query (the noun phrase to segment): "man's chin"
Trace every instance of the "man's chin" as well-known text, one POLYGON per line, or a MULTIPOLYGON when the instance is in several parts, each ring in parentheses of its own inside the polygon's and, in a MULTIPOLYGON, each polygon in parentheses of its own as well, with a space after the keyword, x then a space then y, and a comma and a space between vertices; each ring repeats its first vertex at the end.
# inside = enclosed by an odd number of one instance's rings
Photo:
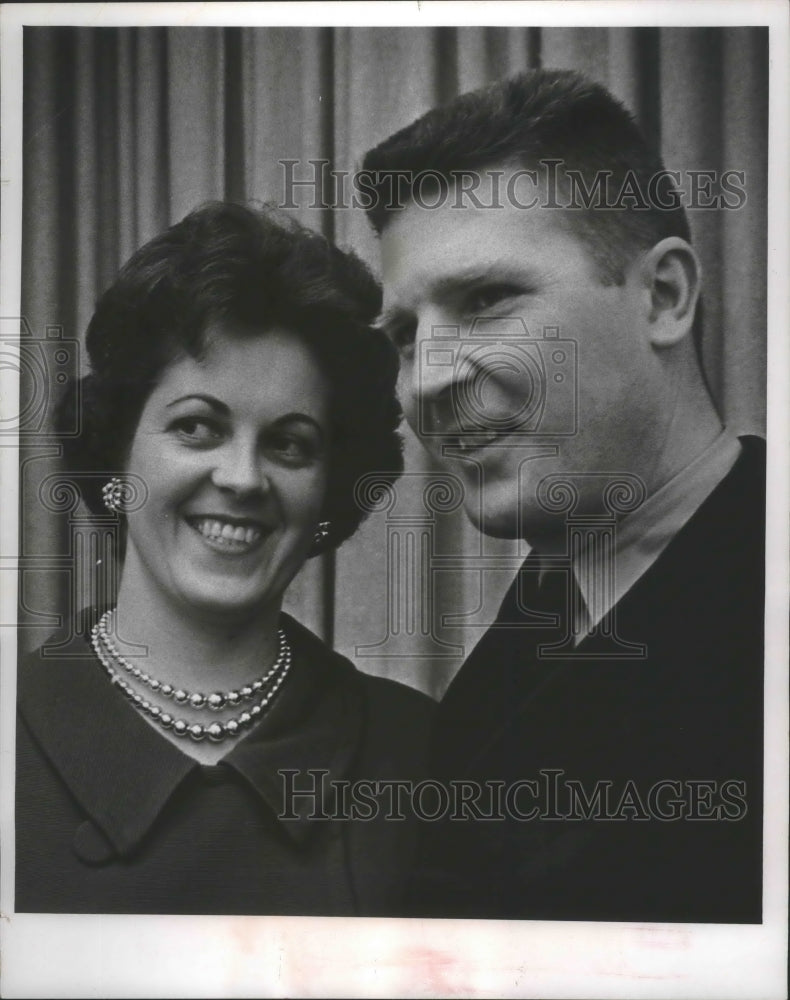
POLYGON ((479 497, 472 498, 468 497, 463 507, 467 516, 476 529, 487 536, 504 539, 519 539, 527 541, 531 546, 540 545, 547 549, 564 544, 566 529, 566 521, 563 515, 552 516, 532 505, 528 505, 523 509, 508 503, 494 503, 490 497, 487 503, 479 503, 479 497))
POLYGON ((472 503, 466 502, 464 508, 467 516, 476 529, 487 536, 506 539, 514 539, 522 537, 522 525, 519 511, 506 506, 496 507, 490 504, 472 503))

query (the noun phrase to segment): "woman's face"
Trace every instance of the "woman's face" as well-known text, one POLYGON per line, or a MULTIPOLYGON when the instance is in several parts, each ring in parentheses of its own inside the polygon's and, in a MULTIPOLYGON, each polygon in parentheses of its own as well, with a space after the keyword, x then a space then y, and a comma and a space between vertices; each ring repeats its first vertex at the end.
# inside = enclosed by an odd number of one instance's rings
POLYGON ((128 515, 128 538, 123 583, 152 588, 159 598, 200 614, 240 617, 279 606, 283 593, 310 550, 325 495, 329 455, 329 387, 311 352, 297 336, 284 330, 246 331, 240 336, 232 326, 210 325, 203 359, 181 357, 167 367, 145 405, 130 449, 127 471, 141 477, 150 492, 143 508, 128 515))

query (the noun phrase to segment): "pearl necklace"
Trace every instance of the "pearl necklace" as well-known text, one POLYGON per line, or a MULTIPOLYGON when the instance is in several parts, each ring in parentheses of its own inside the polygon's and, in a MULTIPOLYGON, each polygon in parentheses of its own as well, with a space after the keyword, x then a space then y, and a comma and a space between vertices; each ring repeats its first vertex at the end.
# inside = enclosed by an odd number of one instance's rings
POLYGON ((187 736, 198 742, 206 737, 215 742, 239 735, 267 712, 290 669, 292 653, 283 630, 278 630, 279 650, 275 663, 265 675, 252 683, 226 693, 216 692, 208 696, 196 692, 192 694, 157 680, 130 663, 120 654, 108 634, 113 612, 108 610, 91 630, 91 643, 95 654, 112 681, 137 709, 147 714, 160 725, 180 737, 187 736), (114 668, 113 663, 120 666, 136 679, 144 683, 152 690, 176 701, 198 709, 208 707, 216 711, 228 705, 235 707, 244 701, 248 701, 268 685, 269 689, 262 699, 236 718, 204 725, 176 718, 152 704, 134 689, 114 668))
POLYGON ((278 655, 274 664, 265 675, 235 690, 227 692, 214 692, 208 695, 198 692, 190 693, 173 685, 151 677, 120 654, 110 635, 113 613, 112 609, 104 613, 95 627, 101 642, 109 656, 135 679, 146 685, 153 691, 180 704, 188 704, 192 708, 201 710, 207 707, 217 712, 227 706, 236 708, 243 702, 248 701, 261 691, 281 668, 289 649, 283 629, 278 630, 278 655))

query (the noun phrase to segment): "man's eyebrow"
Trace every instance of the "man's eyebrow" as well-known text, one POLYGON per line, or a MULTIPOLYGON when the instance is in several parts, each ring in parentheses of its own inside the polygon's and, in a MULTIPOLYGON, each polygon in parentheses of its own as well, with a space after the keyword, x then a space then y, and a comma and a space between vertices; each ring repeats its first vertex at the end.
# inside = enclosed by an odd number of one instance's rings
POLYGON ((499 283, 528 284, 533 278, 533 271, 525 261, 515 265, 509 260, 495 261, 483 265, 477 264, 439 276, 431 284, 431 289, 434 295, 453 294, 468 287, 475 287, 482 284, 499 283))
MULTIPOLYGON (((424 295, 438 301, 450 300, 467 291, 489 284, 511 284, 516 287, 529 287, 535 279, 534 270, 525 262, 515 265, 509 260, 495 261, 483 265, 477 264, 435 277, 425 291, 424 295)), ((396 326, 404 320, 413 316, 413 309, 409 304, 399 305, 393 304, 382 311, 375 324, 379 328, 385 330, 396 326)))
POLYGON ((414 316, 412 310, 405 307, 397 306, 392 306, 384 309, 374 321, 373 326, 379 330, 385 332, 396 327, 401 323, 414 316))

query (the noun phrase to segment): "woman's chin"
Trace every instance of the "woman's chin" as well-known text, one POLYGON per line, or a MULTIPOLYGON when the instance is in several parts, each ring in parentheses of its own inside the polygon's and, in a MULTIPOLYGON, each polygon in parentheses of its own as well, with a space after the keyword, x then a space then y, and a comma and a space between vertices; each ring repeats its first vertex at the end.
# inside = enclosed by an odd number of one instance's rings
POLYGON ((268 608, 279 607, 283 595, 253 594, 246 592, 235 592, 226 585, 219 584, 214 587, 205 587, 186 590, 179 595, 180 608, 185 616, 203 623, 215 622, 219 623, 234 622, 243 622, 263 616, 268 608))

